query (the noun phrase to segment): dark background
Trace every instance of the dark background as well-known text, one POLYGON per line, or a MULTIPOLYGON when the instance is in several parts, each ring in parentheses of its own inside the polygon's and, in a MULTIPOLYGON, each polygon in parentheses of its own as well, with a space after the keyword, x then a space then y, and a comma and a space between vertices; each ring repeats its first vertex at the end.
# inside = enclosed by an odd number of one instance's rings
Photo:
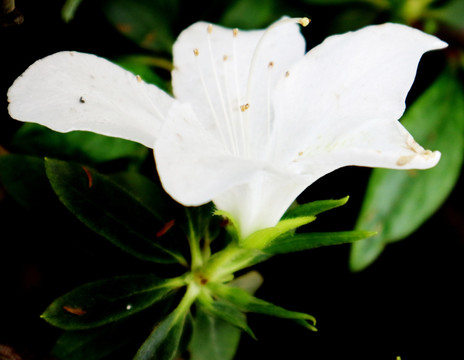
MULTIPOLYGON (((256 315, 249 315, 250 325, 258 338, 257 342, 244 335, 236 359, 365 359, 388 360, 400 355, 402 359, 464 359, 464 296, 462 292, 464 269, 464 216, 462 178, 450 197, 438 212, 415 234, 402 242, 388 246, 377 262, 362 272, 353 274, 348 269, 349 246, 330 247, 294 255, 280 256, 256 267, 266 279, 257 296, 287 308, 310 313, 317 318, 319 333, 310 333, 288 321, 256 315)), ((106 244, 93 242, 91 234, 63 209, 62 219, 50 218, 46 203, 41 211, 27 211, 0 190, 0 343, 12 347, 26 359, 49 359, 48 353, 60 332, 38 317, 54 298, 82 283, 139 266, 119 254, 114 255, 106 244), (55 224, 67 224, 64 230, 55 224)), ((107 23, 95 1, 84 1, 72 23, 66 24, 60 18, 61 1, 17 1, 17 5, 24 15, 25 21, 21 26, 0 29, 0 50, 1 60, 0 94, 4 94, 0 106, 0 145, 6 144, 20 124, 10 119, 7 112, 6 91, 11 84, 33 61, 60 50, 75 50, 97 54, 108 58, 140 51, 137 47, 107 23)), ((332 231, 353 229, 363 196, 369 173, 368 169, 348 168, 336 171, 320 180, 303 194, 304 200, 335 198, 351 195, 349 203, 343 207, 322 215, 311 229, 332 231)), ((207 8, 195 8, 179 21, 179 30, 197 20, 213 17, 207 8)), ((419 68, 419 77, 424 82, 431 81, 434 72, 433 57, 425 57, 419 68)), ((311 30, 310 47, 319 41, 316 32, 323 24, 317 22, 311 30)))

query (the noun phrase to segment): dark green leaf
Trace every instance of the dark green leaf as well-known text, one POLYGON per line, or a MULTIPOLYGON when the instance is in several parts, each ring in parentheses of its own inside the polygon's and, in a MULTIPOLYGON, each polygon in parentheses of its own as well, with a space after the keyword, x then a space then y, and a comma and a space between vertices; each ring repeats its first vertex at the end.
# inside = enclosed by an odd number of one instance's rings
POLYGON ((43 209, 44 204, 50 205, 55 201, 56 197, 51 188, 46 175, 44 165, 44 159, 36 157, 12 154, 0 156, 0 182, 11 196, 23 206, 30 209, 43 209))
POLYGON ((59 337, 52 351, 53 355, 60 359, 73 360, 96 360, 101 359, 117 351, 131 341, 130 332, 134 329, 127 329, 123 324, 111 325, 89 330, 66 331, 63 335, 59 337))
POLYGON ((162 300, 172 293, 175 288, 181 286, 178 281, 157 278, 152 275, 128 275, 101 280, 83 285, 56 299, 46 310, 42 315, 45 320, 57 327, 68 330, 88 329, 100 326, 125 318, 145 309, 162 300))
POLYGON ((291 236, 283 236, 276 239, 267 247, 263 249, 263 252, 275 255, 275 254, 279 254, 302 251, 324 246, 336 245, 354 242, 374 236, 377 233, 373 232, 358 230, 360 231, 330 232, 313 232, 290 235, 291 236))
POLYGON ((61 133, 53 131, 41 125, 30 123, 25 123, 15 135, 11 144, 16 151, 30 153, 42 156, 57 157, 93 164, 124 158, 129 160, 136 164, 140 164, 146 157, 148 149, 142 145, 119 138, 109 137, 89 132, 81 131, 75 131, 67 133, 61 133))
POLYGON ((159 232, 165 225, 162 220, 158 218, 140 202, 129 193, 105 176, 83 166, 56 160, 46 159, 46 172, 53 189, 63 204, 78 218, 92 230, 103 236, 111 242, 134 256, 144 260, 165 263, 179 262, 186 265, 186 262, 176 250, 167 248, 161 244, 162 237, 159 236, 159 232))
POLYGON ((241 331, 240 329, 221 319, 210 315, 200 306, 198 306, 195 314, 194 331, 192 341, 190 345, 191 360, 232 360, 235 354, 240 339, 241 331))
POLYGON ((390 6, 389 0, 305 0, 306 3, 317 5, 352 5, 357 3, 368 4, 369 4, 382 9, 389 8, 390 6))
POLYGON ((172 360, 178 352, 181 341, 188 312, 180 312, 175 310, 164 319, 155 327, 150 335, 140 348, 134 358, 134 360, 149 360, 153 359, 160 360, 172 360))
POLYGON ((152 50, 170 52, 174 39, 171 22, 177 10, 177 1, 173 1, 163 0, 159 1, 143 0, 112 0, 105 2, 104 11, 107 18, 118 30, 141 47, 152 50))
POLYGON ((357 271, 366 267, 377 258, 386 244, 403 239, 412 233, 420 226, 439 208, 454 187, 460 172, 463 160, 464 136, 464 94, 456 77, 446 70, 410 108, 404 116, 403 124, 414 136, 419 143, 427 148, 440 150, 442 154, 441 160, 435 168, 423 171, 400 171, 379 169, 373 170, 356 228, 377 231, 378 235, 353 245, 350 262, 351 269, 357 271))

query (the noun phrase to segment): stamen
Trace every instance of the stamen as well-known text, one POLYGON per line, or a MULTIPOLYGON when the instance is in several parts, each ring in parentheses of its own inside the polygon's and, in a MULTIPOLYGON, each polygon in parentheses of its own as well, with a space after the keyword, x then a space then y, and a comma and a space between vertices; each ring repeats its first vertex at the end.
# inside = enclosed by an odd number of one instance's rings
MULTIPOLYGON (((210 96, 203 76, 203 73, 199 64, 196 60, 197 69, 200 76, 200 80, 202 84, 207 101, 210 108, 217 128, 220 135, 221 140, 224 145, 224 147, 226 147, 226 143, 224 135, 222 130, 220 124, 218 117, 215 110, 210 96)), ((199 53, 198 49, 194 49, 195 58, 196 57, 198 57, 199 53)))
MULTIPOLYGON (((207 36, 208 50, 209 50, 210 60, 217 89, 220 100, 222 107, 225 120, 229 135, 229 138, 232 150, 233 152, 234 145, 233 147, 234 141, 231 129, 231 123, 228 112, 226 108, 225 99, 224 101, 223 91, 220 84, 215 62, 214 60, 211 41, 209 36, 207 36)), ((212 25, 210 24, 207 29, 208 35, 212 33, 212 25)))
POLYGON ((136 75, 136 78, 139 83, 142 82, 142 79, 140 75, 136 75))
POLYGON ((268 65, 269 68, 273 68, 274 66, 274 62, 272 61, 270 61, 268 65))
MULTIPOLYGON (((238 30, 236 27, 233 31, 233 54, 234 74, 236 91, 238 102, 242 101, 241 100, 241 96, 239 79, 238 74, 238 68, 237 63, 238 65, 237 44, 238 30)), ((243 147, 243 153, 247 156, 249 152, 248 145, 247 141, 248 137, 245 130, 244 122, 243 111, 238 111, 240 131, 243 147)), ((239 148, 240 150, 240 145, 239 148)))
POLYGON ((198 56, 199 55, 199 51, 196 47, 194 50, 193 48, 193 52, 195 56, 198 56))
POLYGON ((290 73, 291 72, 287 71, 286 70, 285 77, 289 77, 290 73))
POLYGON ((228 60, 228 56, 226 54, 225 56, 224 54, 223 59, 224 62, 228 60))

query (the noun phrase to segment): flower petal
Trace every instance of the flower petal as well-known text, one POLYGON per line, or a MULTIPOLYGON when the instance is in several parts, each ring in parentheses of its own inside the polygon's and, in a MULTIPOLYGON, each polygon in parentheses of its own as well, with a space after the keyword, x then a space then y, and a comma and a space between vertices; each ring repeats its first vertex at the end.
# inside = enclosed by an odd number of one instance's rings
MULTIPOLYGON (((248 103, 249 109, 245 112, 251 119, 252 127, 266 127, 270 117, 268 104, 269 96, 268 91, 294 62, 303 57, 305 50, 305 43, 297 25, 293 23, 276 26, 262 42, 259 42, 266 30, 238 31, 198 21, 180 34, 173 47, 174 69, 172 73, 173 90, 176 98, 181 101, 191 103, 193 108, 199 119, 216 124, 217 135, 222 139, 224 148, 232 152, 239 153, 248 139, 243 137, 244 115, 242 111, 248 103), (253 62, 253 67, 250 80, 250 67, 253 62)), ((261 136, 263 131, 245 130, 261 136)), ((254 138, 254 145, 260 139, 254 138)))
POLYGON ((171 108, 167 120, 155 145, 155 156, 158 173, 164 188, 176 201, 188 206, 196 206, 209 202, 218 194, 237 184, 248 181, 256 170, 264 165, 256 161, 246 160, 232 156, 223 149, 221 142, 197 117, 190 104, 175 103, 171 108))
POLYGON ((100 134, 128 139, 152 147, 159 132, 166 113, 174 100, 168 95, 154 86, 145 83, 139 78, 110 62, 94 55, 72 52, 59 52, 34 63, 14 82, 8 93, 10 115, 17 120, 42 124, 56 131, 65 132, 76 130, 92 131, 100 134))
MULTIPOLYGON (((354 32, 331 37, 312 50, 290 70, 289 76, 281 80, 276 89, 275 97, 276 125, 274 129, 275 141, 275 148, 279 149, 278 156, 280 160, 288 163, 298 158, 299 154, 305 157, 328 150, 332 145, 339 146, 347 133, 354 133, 368 122, 371 129, 377 135, 382 135, 375 129, 377 121, 379 127, 388 129, 381 142, 396 135, 394 145, 410 149, 407 136, 394 125, 389 126, 380 122, 389 120, 394 123, 404 113, 405 99, 414 79, 417 65, 423 53, 429 50, 444 48, 447 44, 432 36, 403 25, 393 24, 375 25, 354 32)), ((395 167, 399 157, 403 152, 399 151, 387 161, 380 160, 378 165, 375 161, 369 161, 368 166, 378 166, 395 167)), ((363 144, 374 144, 376 139, 365 140, 363 144)), ((435 162, 429 162, 430 167, 435 162)))

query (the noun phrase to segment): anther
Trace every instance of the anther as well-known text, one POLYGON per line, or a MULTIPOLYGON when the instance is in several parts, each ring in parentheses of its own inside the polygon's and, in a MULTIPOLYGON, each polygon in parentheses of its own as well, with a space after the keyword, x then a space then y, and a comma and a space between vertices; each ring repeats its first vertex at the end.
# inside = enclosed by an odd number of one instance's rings
POLYGON ((248 104, 241 105, 240 108, 242 112, 244 112, 249 109, 250 105, 247 103, 248 104))
POLYGON ((210 23, 207 28, 208 35, 209 34, 211 34, 213 30, 213 27, 210 23))
POLYGON ((228 56, 226 55, 223 56, 223 61, 227 61, 228 60, 228 56))
POLYGON ((270 61, 268 65, 269 69, 270 68, 274 67, 274 62, 272 61, 270 61))
POLYGON ((142 79, 140 75, 136 75, 136 78, 139 83, 142 82, 142 79))
POLYGON ((290 73, 291 72, 287 71, 286 70, 285 77, 289 77, 290 73))
POLYGON ((199 55, 199 51, 196 47, 194 50, 193 48, 193 52, 195 56, 198 56, 199 55))
POLYGON ((238 28, 234 28, 233 31, 233 36, 236 37, 238 36, 238 28))
POLYGON ((302 18, 298 20, 300 21, 298 21, 300 25, 303 25, 301 26, 305 27, 309 24, 311 20, 309 18, 305 17, 302 18))

